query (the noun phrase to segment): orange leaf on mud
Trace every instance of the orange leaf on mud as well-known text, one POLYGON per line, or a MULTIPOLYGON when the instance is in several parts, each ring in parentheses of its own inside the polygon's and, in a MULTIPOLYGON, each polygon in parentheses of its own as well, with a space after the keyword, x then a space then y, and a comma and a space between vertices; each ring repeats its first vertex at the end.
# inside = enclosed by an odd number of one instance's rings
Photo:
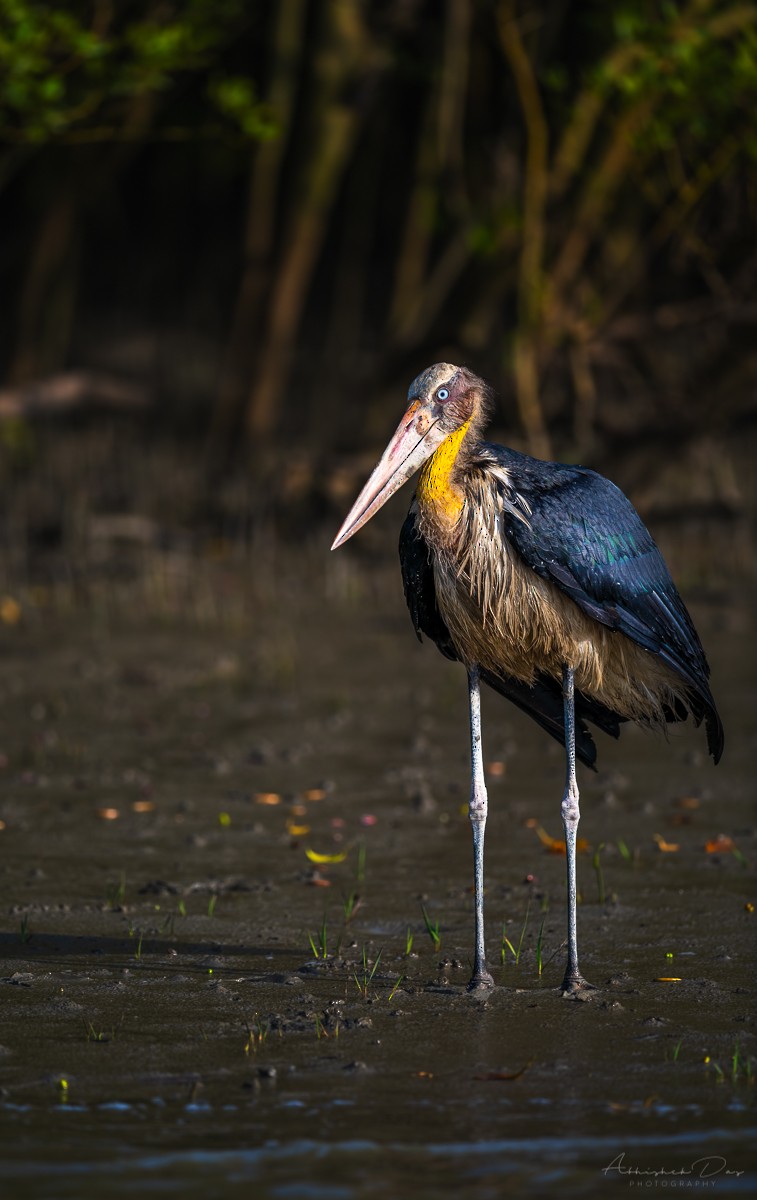
POLYGON ((99 808, 97 811, 97 816, 104 820, 115 820, 119 818, 120 814, 118 809, 110 807, 103 808, 99 808))
POLYGON ((716 838, 708 840, 705 846, 705 850, 708 854, 719 853, 729 853, 733 851, 735 847, 735 843, 731 837, 720 833, 716 838))
POLYGON ((696 809, 700 807, 701 802, 698 798, 690 796, 678 797, 674 802, 675 807, 683 809, 696 809))
POLYGON ((254 798, 256 803, 269 806, 278 805, 281 801, 281 797, 278 793, 270 792, 262 792, 258 793, 255 793, 254 798))
POLYGON ((326 798, 326 789, 317 787, 315 788, 307 789, 302 794, 302 798, 306 801, 320 801, 326 798))
POLYGON ((672 853, 677 852, 681 849, 679 844, 667 842, 660 834, 654 834, 654 840, 657 844, 660 851, 666 853, 672 853))
POLYGON ((291 821, 287 821, 287 826, 286 824, 287 831, 290 836, 297 837, 303 836, 310 832, 310 826, 306 825, 298 825, 291 821))
POLYGON ((138 800, 133 802, 132 809, 135 812, 141 813, 153 811, 155 807, 155 802, 148 800, 138 800))
POLYGON ((540 824, 534 827, 537 835, 543 846, 552 853, 561 854, 565 854, 565 845, 563 840, 551 837, 540 824))
MULTIPOLYGON (((566 855, 566 850, 564 840, 551 837, 543 828, 541 825, 532 825, 528 822, 529 827, 535 828, 536 833, 546 850, 552 853, 566 855)), ((576 842, 576 849, 578 853, 586 853, 590 848, 590 844, 585 838, 578 838, 576 842)))

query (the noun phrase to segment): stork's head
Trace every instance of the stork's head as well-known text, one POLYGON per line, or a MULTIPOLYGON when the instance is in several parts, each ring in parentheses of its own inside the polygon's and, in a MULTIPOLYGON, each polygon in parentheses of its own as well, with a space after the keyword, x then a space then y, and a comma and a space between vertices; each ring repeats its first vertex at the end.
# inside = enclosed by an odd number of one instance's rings
POLYGON ((466 424, 470 425, 482 414, 488 389, 483 381, 465 368, 439 362, 416 376, 408 391, 408 407, 383 455, 346 518, 331 548, 338 548, 363 526, 406 481, 431 457, 447 437, 458 432, 466 424))

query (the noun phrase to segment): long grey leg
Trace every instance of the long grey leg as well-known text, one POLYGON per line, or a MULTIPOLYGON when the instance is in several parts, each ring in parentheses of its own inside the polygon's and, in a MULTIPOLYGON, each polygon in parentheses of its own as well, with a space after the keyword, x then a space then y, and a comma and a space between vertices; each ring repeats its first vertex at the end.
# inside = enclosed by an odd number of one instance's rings
POLYGON ((484 775, 481 736, 480 695, 479 671, 477 665, 468 669, 471 744, 471 785, 469 812, 473 835, 475 910, 475 954, 473 974, 469 984, 469 990, 494 987, 494 979, 486 969, 484 929, 484 879, 483 866, 485 827, 488 809, 488 801, 484 775))
POLYGON ((576 776, 574 670, 566 665, 563 669, 564 728, 567 760, 565 789, 561 807, 565 838, 567 867, 568 934, 568 961, 562 987, 563 993, 574 993, 588 986, 579 972, 577 942, 577 912, 576 851, 577 830, 580 816, 579 793, 576 776))

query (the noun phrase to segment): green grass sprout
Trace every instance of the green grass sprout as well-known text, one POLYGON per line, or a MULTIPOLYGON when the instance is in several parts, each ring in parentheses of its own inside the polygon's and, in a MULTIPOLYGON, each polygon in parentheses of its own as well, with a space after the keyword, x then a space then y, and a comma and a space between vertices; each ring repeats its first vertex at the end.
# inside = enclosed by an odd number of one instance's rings
POLYGON ((309 941, 313 956, 317 959, 326 959, 328 954, 327 945, 327 925, 325 913, 320 930, 314 935, 309 933, 309 941))
POLYGON ((542 951, 543 941, 543 934, 545 918, 542 918, 537 938, 536 951, 537 973, 539 977, 541 977, 543 968, 542 951))
POLYGON ((441 935, 438 920, 432 921, 424 905, 420 905, 426 930, 433 943, 435 951, 439 950, 441 943, 441 935))
POLYGON ((368 996, 369 986, 375 975, 379 965, 382 953, 380 949, 372 965, 369 970, 369 962, 366 947, 362 947, 362 973, 359 975, 357 971, 353 972, 353 976, 358 990, 365 1000, 368 996))
POLYGON ((399 976, 390 993, 387 1000, 391 1001, 394 997, 396 993, 404 979, 404 976, 399 976))

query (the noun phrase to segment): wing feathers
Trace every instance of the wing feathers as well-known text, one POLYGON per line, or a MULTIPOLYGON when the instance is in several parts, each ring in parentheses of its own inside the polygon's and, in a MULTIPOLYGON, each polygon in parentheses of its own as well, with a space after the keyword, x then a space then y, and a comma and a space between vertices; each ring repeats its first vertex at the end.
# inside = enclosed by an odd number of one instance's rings
MULTIPOLYGON (((709 749, 717 763, 723 749, 723 729, 709 685, 709 668, 699 637, 660 552, 629 500, 612 482, 588 469, 543 462, 501 447, 486 446, 486 457, 495 457, 526 502, 531 514, 527 523, 506 519, 505 525, 508 538, 531 569, 552 581, 587 614, 610 629, 616 630, 661 659, 677 673, 685 687, 690 711, 697 722, 706 719, 709 749)), ((678 705, 670 719, 681 719, 678 705)))
MULTIPOLYGON (((433 573, 428 547, 417 527, 417 511, 414 503, 401 530, 399 550, 405 596, 417 636, 422 641, 422 633, 429 637, 448 659, 459 660, 449 632, 439 612, 436 600, 433 573)), ((548 733, 564 746, 563 704, 560 686, 548 676, 540 677, 531 687, 517 680, 488 671, 481 671, 481 678, 488 685, 534 719, 548 733)), ((620 734, 617 715, 577 692, 576 697, 576 751, 578 759, 594 769, 597 749, 584 721, 589 720, 614 738, 620 734)))

